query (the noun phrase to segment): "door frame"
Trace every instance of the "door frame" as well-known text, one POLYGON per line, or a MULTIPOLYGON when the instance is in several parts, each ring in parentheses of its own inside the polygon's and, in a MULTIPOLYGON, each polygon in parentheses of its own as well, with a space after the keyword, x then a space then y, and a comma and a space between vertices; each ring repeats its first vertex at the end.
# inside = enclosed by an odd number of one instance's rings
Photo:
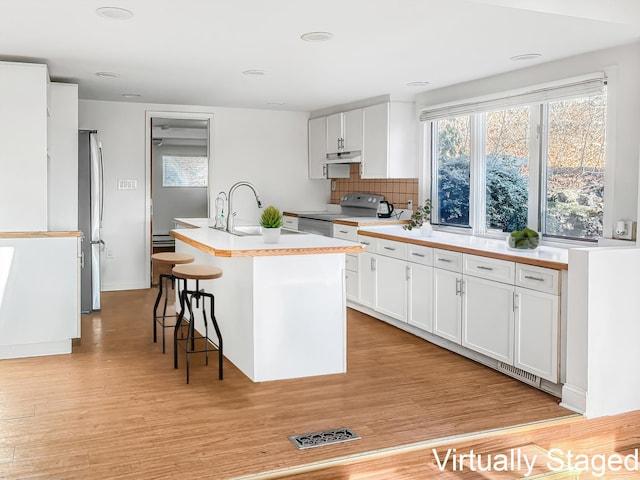
POLYGON ((208 120, 207 154, 209 166, 209 174, 207 192, 207 206, 209 212, 210 206, 210 189, 212 177, 213 163, 211 154, 213 142, 213 127, 214 113, 175 111, 168 111, 146 110, 145 115, 145 227, 145 276, 147 284, 147 288, 150 288, 152 280, 151 274, 152 230, 151 232, 152 208, 151 186, 152 184, 152 130, 151 126, 153 118, 163 118, 193 120, 208 120))

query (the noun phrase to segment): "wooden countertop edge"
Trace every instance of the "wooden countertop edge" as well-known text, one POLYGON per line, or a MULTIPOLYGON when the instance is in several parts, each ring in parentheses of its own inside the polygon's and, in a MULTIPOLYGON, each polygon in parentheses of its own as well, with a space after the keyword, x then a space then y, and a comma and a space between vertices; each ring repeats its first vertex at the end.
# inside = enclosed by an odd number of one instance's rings
POLYGON ((247 257, 270 256, 302 255, 319 254, 354 253, 360 253, 364 251, 364 246, 358 245, 347 247, 326 247, 304 248, 284 248, 262 249, 237 250, 217 249, 201 243, 171 230, 170 235, 179 240, 191 246, 211 255, 221 257, 247 257))
POLYGON ((389 225, 408 224, 410 220, 394 220, 390 221, 386 220, 382 221, 378 220, 362 221, 354 221, 339 219, 333 221, 334 224, 340 224, 350 226, 376 226, 389 225))
POLYGON ((79 237, 82 233, 78 231, 33 231, 31 232, 0 232, 0 239, 7 238, 44 238, 67 237, 79 237))
POLYGON ((559 270, 568 270, 568 264, 554 261, 535 258, 522 257, 461 246, 452 245, 426 240, 401 237, 376 232, 358 231, 359 235, 367 236, 418 245, 433 247, 451 251, 485 256, 486 257, 516 262, 529 265, 537 266, 559 270))
POLYGON ((282 214, 283 216, 298 217, 299 217, 299 214, 291 212, 283 211, 282 214))

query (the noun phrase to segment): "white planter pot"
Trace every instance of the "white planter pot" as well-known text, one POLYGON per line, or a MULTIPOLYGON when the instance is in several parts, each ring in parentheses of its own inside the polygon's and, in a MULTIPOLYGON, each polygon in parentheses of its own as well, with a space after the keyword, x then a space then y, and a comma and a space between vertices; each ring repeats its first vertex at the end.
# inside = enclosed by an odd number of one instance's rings
POLYGON ((266 228, 262 228, 263 239, 265 243, 278 243, 280 237, 281 229, 282 228, 266 228))
POLYGON ((420 235, 423 236, 431 236, 433 232, 433 228, 430 222, 424 222, 420 228, 420 235))

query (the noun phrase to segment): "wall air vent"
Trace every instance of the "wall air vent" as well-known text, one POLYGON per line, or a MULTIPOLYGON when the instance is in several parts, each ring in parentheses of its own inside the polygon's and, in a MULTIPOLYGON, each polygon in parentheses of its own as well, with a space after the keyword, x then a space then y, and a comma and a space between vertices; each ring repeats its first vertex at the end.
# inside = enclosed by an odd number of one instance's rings
POLYGON ((540 387, 541 381, 540 377, 525 371, 519 368, 500 362, 499 361, 498 370, 506 374, 523 382, 538 388, 540 387))

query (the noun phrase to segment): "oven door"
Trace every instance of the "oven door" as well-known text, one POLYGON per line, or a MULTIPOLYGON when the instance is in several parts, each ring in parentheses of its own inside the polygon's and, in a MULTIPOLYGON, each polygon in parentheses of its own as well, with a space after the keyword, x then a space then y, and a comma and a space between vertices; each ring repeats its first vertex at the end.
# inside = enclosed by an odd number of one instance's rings
POLYGON ((303 232, 315 234, 329 237, 333 237, 333 222, 329 220, 325 220, 315 219, 304 217, 298 217, 298 230, 303 232))

